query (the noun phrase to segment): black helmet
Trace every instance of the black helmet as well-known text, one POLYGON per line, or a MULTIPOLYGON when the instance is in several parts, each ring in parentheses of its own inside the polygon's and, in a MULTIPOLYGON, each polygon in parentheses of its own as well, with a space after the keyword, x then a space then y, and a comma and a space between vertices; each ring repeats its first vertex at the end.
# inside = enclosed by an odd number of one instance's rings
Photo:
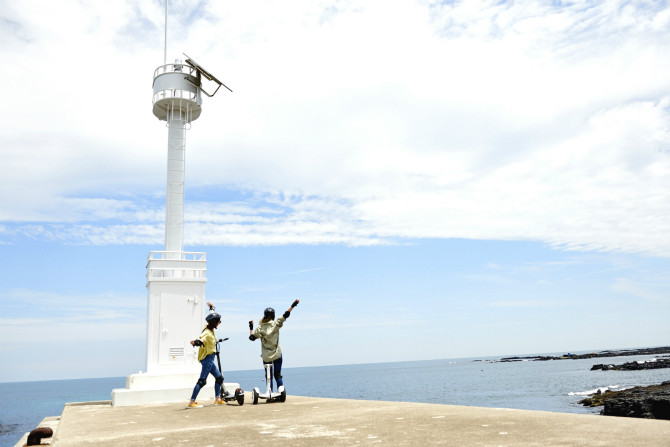
POLYGON ((269 307, 265 309, 264 314, 264 319, 269 320, 274 320, 275 316, 275 311, 273 308, 269 307))
POLYGON ((213 312, 211 313, 210 313, 206 316, 206 320, 208 324, 212 324, 218 321, 221 321, 221 316, 219 313, 213 312))

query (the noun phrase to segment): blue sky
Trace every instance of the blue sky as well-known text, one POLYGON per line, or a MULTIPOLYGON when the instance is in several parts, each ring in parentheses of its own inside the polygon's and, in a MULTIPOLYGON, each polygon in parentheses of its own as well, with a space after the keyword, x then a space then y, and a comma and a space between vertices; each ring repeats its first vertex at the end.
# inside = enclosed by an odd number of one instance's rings
MULTIPOLYGON (((668 344, 670 305, 670 77, 670 8, 664 3, 613 1, 588 3, 381 1, 261 3, 253 6, 201 1, 170 1, 168 61, 186 52, 233 89, 204 100, 203 113, 187 134, 185 249, 208 252, 207 296, 224 315, 223 334, 230 337, 226 370, 258 368, 258 348, 246 340, 248 319, 258 319, 266 305, 284 310, 295 297, 302 301, 282 333, 286 367, 654 346, 668 344)), ((148 252, 163 248, 167 129, 151 113, 151 75, 163 60, 163 7, 162 1, 66 2, 0 2, 0 51, 8 66, 1 76, 6 88, 0 156, 5 172, 0 181, 0 350, 3 360, 0 381, 122 376, 143 369, 146 310, 145 267, 148 252)))

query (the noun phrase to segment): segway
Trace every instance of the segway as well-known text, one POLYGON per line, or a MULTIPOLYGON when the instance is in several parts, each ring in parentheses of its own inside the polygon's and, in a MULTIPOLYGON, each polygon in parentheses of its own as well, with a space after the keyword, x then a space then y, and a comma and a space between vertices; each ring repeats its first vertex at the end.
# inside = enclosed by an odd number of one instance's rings
POLYGON ((278 387, 277 393, 272 391, 272 372, 273 366, 270 362, 270 364, 264 364, 265 369, 266 389, 265 393, 261 394, 258 387, 254 387, 252 392, 253 402, 254 405, 258 403, 259 398, 262 399, 266 399, 266 403, 275 402, 286 402, 286 392, 283 385, 278 387))
MULTIPOLYGON (((221 382, 221 391, 220 398, 226 402, 226 403, 233 400, 237 401, 238 405, 242 406, 244 403, 244 392, 242 388, 238 387, 235 390, 234 394, 231 394, 226 390, 225 383, 221 382)), ((220 358, 220 343, 224 341, 228 340, 228 338, 224 338, 222 339, 218 339, 216 343, 216 354, 218 367, 220 372, 222 373, 220 358)), ((237 384, 228 384, 231 385, 239 385, 237 384)), ((222 378, 223 380, 223 373, 222 378)))

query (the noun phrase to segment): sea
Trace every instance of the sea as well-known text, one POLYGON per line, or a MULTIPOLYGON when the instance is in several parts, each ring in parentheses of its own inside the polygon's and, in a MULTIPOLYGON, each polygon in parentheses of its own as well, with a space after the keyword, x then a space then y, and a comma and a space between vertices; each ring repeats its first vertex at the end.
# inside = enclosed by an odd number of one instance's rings
MULTIPOLYGON (((285 366, 282 373, 289 400, 291 395, 386 401, 401 401, 588 414, 599 414, 600 408, 583 407, 578 401, 600 390, 618 390, 639 386, 658 384, 670 380, 670 369, 658 369, 634 371, 590 371, 593 364, 619 364, 632 361, 649 361, 655 357, 647 355, 602 358, 535 361, 529 359, 513 362, 499 362, 500 357, 472 358, 292 368, 285 366)), ((125 377, 102 378, 6 383, 0 383, 0 446, 13 446, 27 432, 31 431, 46 417, 60 415, 66 402, 110 400, 112 388, 125 388, 125 377)), ((238 382, 246 392, 256 387, 264 389, 264 369, 224 372, 226 382, 238 382)), ((543 355, 559 357, 565 353, 548 353, 543 355)))

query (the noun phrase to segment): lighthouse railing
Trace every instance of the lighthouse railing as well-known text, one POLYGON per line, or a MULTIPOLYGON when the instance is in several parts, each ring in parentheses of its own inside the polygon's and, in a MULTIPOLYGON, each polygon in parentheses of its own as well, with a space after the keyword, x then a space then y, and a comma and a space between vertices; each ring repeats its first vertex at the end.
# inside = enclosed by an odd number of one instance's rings
POLYGON ((149 255, 147 263, 147 272, 146 276, 147 280, 206 280, 206 253, 202 252, 185 252, 163 251, 152 251, 149 255))

